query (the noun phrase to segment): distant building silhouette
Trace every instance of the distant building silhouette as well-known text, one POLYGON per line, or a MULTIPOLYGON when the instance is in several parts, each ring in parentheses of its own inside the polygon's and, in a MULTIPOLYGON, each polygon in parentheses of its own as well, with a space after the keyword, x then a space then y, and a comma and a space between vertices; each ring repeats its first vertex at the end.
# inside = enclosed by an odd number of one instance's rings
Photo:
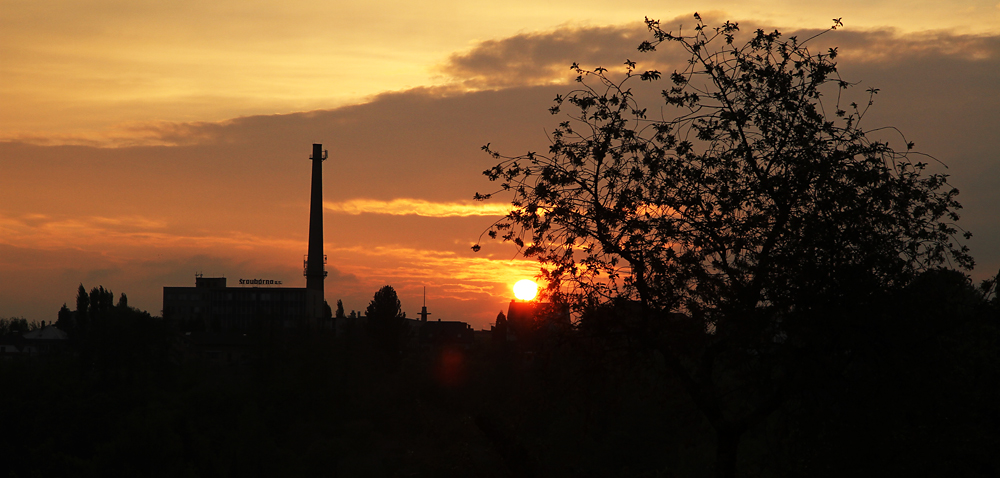
POLYGON ((305 320, 318 318, 318 313, 315 309, 318 296, 315 290, 304 288, 269 287, 256 285, 240 287, 227 287, 227 278, 206 278, 196 274, 195 287, 164 287, 163 312, 165 318, 188 324, 200 324, 200 330, 214 332, 245 333, 257 330, 265 325, 289 328, 301 326, 305 320))
POLYGON ((242 334, 263 329, 326 326, 327 309, 324 298, 324 284, 327 273, 325 269, 326 257, 323 250, 322 162, 327 158, 321 144, 313 144, 311 160, 312 165, 308 251, 303 265, 306 288, 281 288, 281 280, 241 279, 241 287, 228 287, 226 277, 207 278, 197 274, 194 287, 163 287, 163 315, 165 319, 177 321, 204 332, 230 334, 242 334))
POLYGON ((474 329, 467 323, 459 321, 439 321, 420 322, 418 332, 419 342, 423 344, 442 346, 440 345, 454 345, 466 347, 471 347, 474 343, 474 329))
POLYGON ((67 333, 61 330, 54 325, 45 326, 43 321, 43 327, 35 330, 22 333, 16 333, 0 337, 0 359, 23 358, 37 357, 59 352, 66 348, 69 341, 67 333))
POLYGON ((426 305, 426 287, 424 293, 424 302, 421 309, 419 320, 407 320, 414 334, 418 344, 426 346, 457 346, 463 348, 470 348, 475 342, 475 332, 469 323, 458 321, 446 321, 442 320, 430 321, 426 319, 430 314, 426 305))
POLYGON ((498 316, 496 324, 493 328, 495 342, 517 342, 522 346, 533 346, 535 341, 545 333, 568 328, 571 322, 568 304, 533 301, 524 301, 515 299, 510 302, 506 316, 501 312, 498 316))
POLYGON ((494 325, 490 329, 490 334, 491 342, 498 344, 504 344, 507 340, 507 322, 505 314, 501 310, 498 314, 494 325))

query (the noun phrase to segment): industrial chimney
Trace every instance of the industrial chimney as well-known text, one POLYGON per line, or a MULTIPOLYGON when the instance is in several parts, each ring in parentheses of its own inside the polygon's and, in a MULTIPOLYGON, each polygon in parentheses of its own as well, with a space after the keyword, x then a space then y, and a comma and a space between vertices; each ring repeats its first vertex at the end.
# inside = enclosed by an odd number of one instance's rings
POLYGON ((322 161, 327 158, 321 144, 314 144, 311 158, 312 162, 311 197, 308 248, 308 254, 305 262, 304 273, 306 280, 306 289, 318 292, 320 307, 324 300, 324 281, 327 274, 325 270, 326 257, 323 251, 323 210, 322 187, 322 161))

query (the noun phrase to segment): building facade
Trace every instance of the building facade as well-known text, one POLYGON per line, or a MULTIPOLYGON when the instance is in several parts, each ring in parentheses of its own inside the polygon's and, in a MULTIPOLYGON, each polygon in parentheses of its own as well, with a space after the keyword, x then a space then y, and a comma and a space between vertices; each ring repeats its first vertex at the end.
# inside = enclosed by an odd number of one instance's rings
POLYGON ((322 294, 313 289, 258 286, 227 287, 227 278, 206 278, 198 275, 194 287, 163 287, 163 318, 206 331, 229 333, 250 333, 262 327, 292 328, 310 324, 323 317, 325 313, 322 294))

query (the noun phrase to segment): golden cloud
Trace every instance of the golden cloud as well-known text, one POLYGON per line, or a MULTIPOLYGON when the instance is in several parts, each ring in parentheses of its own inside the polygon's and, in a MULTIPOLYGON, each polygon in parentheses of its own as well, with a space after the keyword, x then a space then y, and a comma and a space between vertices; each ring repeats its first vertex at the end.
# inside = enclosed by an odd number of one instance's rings
POLYGON ((99 251, 110 259, 114 257, 123 260, 131 260, 137 251, 166 248, 195 250, 212 249, 227 250, 265 247, 282 250, 296 250, 304 248, 305 241, 262 237, 238 232, 214 236, 183 234, 167 231, 168 224, 162 220, 133 215, 114 217, 100 216, 78 217, 57 217, 41 214, 7 215, 0 212, 0 244, 39 250, 65 250, 70 249, 99 251))
POLYGON ((459 217, 482 216, 504 216, 510 211, 510 205, 504 204, 449 202, 442 203, 410 198, 398 198, 390 201, 386 201, 370 199, 355 199, 339 202, 325 202, 325 208, 329 211, 351 215, 370 214, 403 215, 413 215, 427 217, 459 217))

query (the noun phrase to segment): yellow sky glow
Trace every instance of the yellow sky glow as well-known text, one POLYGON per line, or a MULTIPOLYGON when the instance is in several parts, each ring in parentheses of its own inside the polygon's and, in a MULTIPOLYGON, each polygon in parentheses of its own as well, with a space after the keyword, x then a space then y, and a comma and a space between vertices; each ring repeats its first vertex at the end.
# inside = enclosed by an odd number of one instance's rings
MULTIPOLYGON (((97 135, 122 123, 141 121, 218 121, 239 116, 313 110, 360 102, 378 93, 453 82, 436 68, 451 54, 473 47, 477 42, 533 31, 547 31, 562 25, 604 25, 640 22, 644 16, 666 20, 691 14, 693 6, 667 5, 636 1, 616 2, 613 7, 596 0, 560 0, 542 3, 520 0, 512 2, 461 1, 413 2, 390 0, 363 3, 302 1, 134 2, 119 0, 99 0, 94 2, 2 0, 0 18, 0 140, 31 137, 97 135)), ((910 2, 840 2, 808 3, 776 0, 762 2, 710 1, 696 5, 701 12, 721 17, 759 20, 786 28, 824 28, 835 17, 842 17, 850 29, 892 27, 901 32, 940 30, 975 34, 1000 32, 1000 12, 993 1, 971 0, 914 4, 910 2)))

